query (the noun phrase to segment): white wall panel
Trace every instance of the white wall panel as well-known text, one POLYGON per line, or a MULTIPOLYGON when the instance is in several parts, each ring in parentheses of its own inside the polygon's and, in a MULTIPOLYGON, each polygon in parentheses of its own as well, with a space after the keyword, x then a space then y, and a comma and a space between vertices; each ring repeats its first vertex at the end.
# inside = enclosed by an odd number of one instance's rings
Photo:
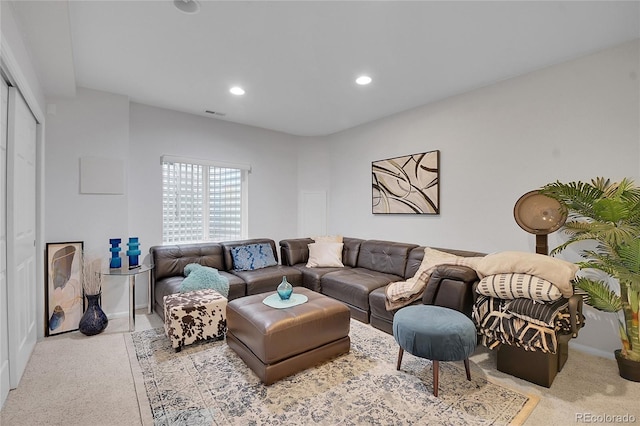
MULTIPOLYGON (((122 176, 118 177, 123 194, 83 194, 80 190, 80 157, 107 159, 122 166, 119 172, 123 173, 129 164, 129 102, 128 97, 79 88, 75 99, 49 99, 49 105, 55 105, 55 115, 47 114, 45 170, 45 204, 47 213, 45 217, 45 242, 83 241, 86 253, 104 256, 105 262, 109 255, 109 238, 121 238, 125 243, 130 236, 128 228, 128 199, 122 176)), ((126 278, 106 277, 103 288, 102 305, 106 315, 127 317, 128 309, 128 287, 126 278)), ((94 183, 111 178, 104 169, 95 176, 94 183)), ((141 297, 145 297, 147 286, 139 285, 141 297)), ((147 300, 140 300, 140 306, 144 306, 147 300)), ((126 250, 126 245, 121 246, 126 250)))

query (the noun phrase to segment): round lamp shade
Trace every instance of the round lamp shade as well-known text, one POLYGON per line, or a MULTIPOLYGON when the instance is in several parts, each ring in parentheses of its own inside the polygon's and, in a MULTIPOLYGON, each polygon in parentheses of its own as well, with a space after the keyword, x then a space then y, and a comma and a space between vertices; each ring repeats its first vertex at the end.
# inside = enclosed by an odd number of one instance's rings
POLYGON ((521 228, 530 233, 538 235, 546 235, 559 229, 565 223, 567 216, 566 210, 562 204, 556 200, 540 193, 536 190, 527 193, 520 197, 516 203, 514 209, 514 216, 516 221, 521 228))

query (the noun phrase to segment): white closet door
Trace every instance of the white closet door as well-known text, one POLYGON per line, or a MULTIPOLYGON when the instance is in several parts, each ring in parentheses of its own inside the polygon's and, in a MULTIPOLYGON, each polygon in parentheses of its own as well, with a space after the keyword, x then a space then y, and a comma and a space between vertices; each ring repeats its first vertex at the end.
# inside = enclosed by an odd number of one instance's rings
POLYGON ((7 152, 7 250, 8 312, 10 384, 12 388, 17 387, 36 342, 37 336, 36 311, 36 250, 35 246, 36 234, 36 120, 17 89, 10 87, 9 93, 8 141, 7 152))
POLYGON ((0 107, 0 408, 7 397, 10 387, 8 336, 8 320, 7 287, 6 256, 7 238, 6 227, 7 223, 6 218, 6 194, 7 122, 8 88, 5 81, 0 76, 0 96, 1 100, 0 107))

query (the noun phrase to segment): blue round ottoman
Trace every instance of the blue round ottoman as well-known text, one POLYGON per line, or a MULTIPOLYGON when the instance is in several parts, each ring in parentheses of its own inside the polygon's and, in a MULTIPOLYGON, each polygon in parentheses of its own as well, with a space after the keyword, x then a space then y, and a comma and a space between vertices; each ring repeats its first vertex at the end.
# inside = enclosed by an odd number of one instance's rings
POLYGON ((400 346, 396 370, 400 370, 403 354, 405 350, 415 356, 431 360, 433 364, 433 395, 438 397, 438 383, 439 361, 464 361, 467 379, 471 381, 468 357, 475 351, 477 341, 476 328, 472 320, 462 313, 452 309, 433 305, 413 305, 402 308, 394 315, 393 324, 393 334, 396 341, 400 346))

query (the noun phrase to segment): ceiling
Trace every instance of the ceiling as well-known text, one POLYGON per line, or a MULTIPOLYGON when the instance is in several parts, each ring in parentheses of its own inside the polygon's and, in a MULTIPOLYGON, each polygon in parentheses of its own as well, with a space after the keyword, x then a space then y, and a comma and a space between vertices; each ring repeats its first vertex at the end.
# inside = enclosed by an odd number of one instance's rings
POLYGON ((201 1, 200 13, 189 15, 176 10, 172 1, 15 1, 11 2, 47 97, 73 97, 77 86, 129 96, 131 101, 297 135, 326 135, 584 55, 640 37, 640 3, 608 1, 510 1, 412 1, 281 1, 201 1), (373 83, 360 87, 353 82, 361 74, 371 75, 373 83), (229 87, 240 84, 247 92, 243 97, 230 94, 229 87), (222 117, 204 113, 208 110, 226 114, 222 117))

